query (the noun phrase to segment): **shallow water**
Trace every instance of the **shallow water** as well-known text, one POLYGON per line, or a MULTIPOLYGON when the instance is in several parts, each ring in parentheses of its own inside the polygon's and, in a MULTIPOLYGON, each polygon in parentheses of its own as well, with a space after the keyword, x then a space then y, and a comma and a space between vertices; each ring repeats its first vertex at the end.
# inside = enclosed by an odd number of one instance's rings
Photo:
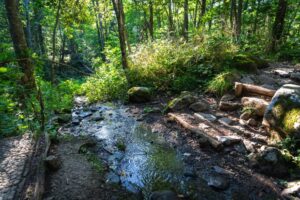
MULTIPOLYGON (((109 177, 113 176, 113 182, 119 181, 127 189, 132 192, 138 192, 142 191, 146 196, 152 191, 166 189, 180 190, 181 186, 187 180, 184 176, 184 171, 185 167, 183 163, 181 154, 167 144, 163 136, 164 133, 153 133, 148 125, 137 121, 126 112, 126 107, 108 105, 110 106, 98 105, 94 111, 93 115, 85 117, 78 126, 74 126, 72 133, 78 135, 94 136, 101 145, 100 146, 106 151, 110 153, 110 157, 106 158, 110 168, 109 177), (92 117, 100 114, 104 119, 100 121, 94 121, 92 117)), ((73 111, 73 118, 77 118, 88 112, 81 108, 73 111)))

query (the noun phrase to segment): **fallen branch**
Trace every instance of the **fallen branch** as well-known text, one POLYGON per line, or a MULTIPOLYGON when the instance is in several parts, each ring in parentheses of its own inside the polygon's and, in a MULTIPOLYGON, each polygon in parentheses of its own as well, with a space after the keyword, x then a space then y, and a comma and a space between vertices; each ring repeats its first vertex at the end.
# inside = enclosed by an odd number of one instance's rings
POLYGON ((215 138, 205 133, 200 130, 195 126, 192 125, 187 122, 181 117, 178 115, 171 113, 169 113, 168 116, 171 120, 175 121, 185 128, 194 133, 207 140, 211 145, 212 146, 217 149, 221 149, 223 146, 221 142, 220 142, 215 138))
POLYGON ((269 89, 259 86, 249 84, 245 84, 238 82, 236 82, 235 85, 235 95, 238 97, 242 96, 242 94, 249 93, 254 94, 265 95, 263 96, 273 97, 276 91, 274 90, 269 89))

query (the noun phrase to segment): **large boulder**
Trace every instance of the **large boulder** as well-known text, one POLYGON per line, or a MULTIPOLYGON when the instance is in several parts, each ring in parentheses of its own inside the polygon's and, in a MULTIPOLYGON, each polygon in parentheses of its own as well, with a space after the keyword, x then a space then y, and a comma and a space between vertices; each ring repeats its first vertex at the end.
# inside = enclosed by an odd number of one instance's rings
POLYGON ((146 102, 151 100, 151 90, 149 88, 145 87, 133 87, 128 90, 129 101, 131 102, 140 103, 146 102))
POLYGON ((292 136, 300 139, 300 86, 292 84, 286 84, 278 90, 273 97, 271 102, 267 108, 264 116, 263 125, 268 127, 274 130, 279 133, 275 139, 280 139, 284 138, 288 136, 292 136))
POLYGON ((184 92, 181 93, 180 96, 177 97, 170 101, 167 106, 167 110, 177 111, 180 110, 184 109, 188 107, 192 104, 196 102, 197 101, 197 97, 196 97, 192 94, 189 92, 184 91, 184 92))

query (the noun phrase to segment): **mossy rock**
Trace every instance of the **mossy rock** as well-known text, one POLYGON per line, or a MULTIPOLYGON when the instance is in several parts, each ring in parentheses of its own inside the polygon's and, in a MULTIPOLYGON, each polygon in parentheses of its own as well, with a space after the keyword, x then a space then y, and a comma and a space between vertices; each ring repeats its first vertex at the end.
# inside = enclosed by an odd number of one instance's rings
POLYGON ((258 68, 258 66, 254 59, 247 55, 239 54, 241 55, 238 55, 234 56, 231 62, 232 62, 232 67, 233 67, 239 70, 251 73, 256 73, 258 68))
POLYGON ((127 93, 128 93, 129 99, 130 102, 141 103, 150 101, 152 96, 150 88, 144 87, 133 87, 129 89, 127 93))
POLYGON ((180 96, 173 99, 168 103, 166 110, 170 110, 174 111, 178 110, 182 110, 188 107, 192 104, 196 102, 197 100, 197 98, 195 96, 188 92, 184 91, 185 92, 182 92, 180 96))
POLYGON ((263 120, 264 125, 268 126, 272 129, 276 130, 280 134, 280 138, 288 137, 286 136, 300 138, 300 85, 286 84, 276 92, 271 102, 267 108, 264 117, 264 122, 263 120))

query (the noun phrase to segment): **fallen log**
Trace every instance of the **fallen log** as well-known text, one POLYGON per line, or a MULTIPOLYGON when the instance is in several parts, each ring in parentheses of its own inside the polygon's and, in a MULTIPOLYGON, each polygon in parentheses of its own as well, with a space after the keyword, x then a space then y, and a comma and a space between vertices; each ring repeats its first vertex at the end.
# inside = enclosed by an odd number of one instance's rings
POLYGON ((271 97, 273 97, 276 91, 274 90, 268 89, 263 87, 250 84, 246 84, 238 82, 235 82, 235 95, 238 97, 242 96, 242 94, 248 93, 261 95, 271 97))
POLYGON ((223 147, 222 143, 215 138, 207 134, 200 130, 195 126, 192 125, 187 122, 181 117, 178 115, 172 113, 168 113, 168 117, 172 120, 175 121, 185 128, 192 132, 192 133, 196 134, 205 139, 211 144, 211 146, 215 148, 216 149, 221 149, 223 147))

